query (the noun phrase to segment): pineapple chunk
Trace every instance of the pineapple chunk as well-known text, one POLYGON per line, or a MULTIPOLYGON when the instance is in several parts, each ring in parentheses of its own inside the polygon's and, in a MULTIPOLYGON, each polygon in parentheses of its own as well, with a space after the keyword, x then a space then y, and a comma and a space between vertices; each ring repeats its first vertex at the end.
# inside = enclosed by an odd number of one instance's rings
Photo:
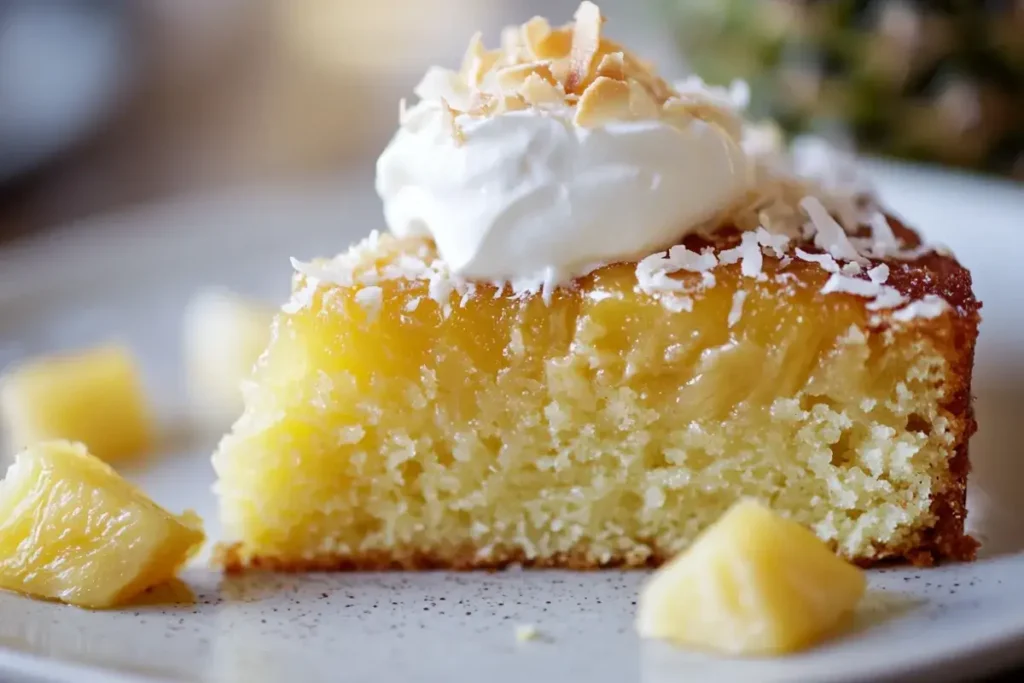
POLYGON ((268 344, 274 310, 221 290, 208 290, 200 293, 193 298, 185 312, 183 330, 185 359, 191 399, 198 415, 219 426, 236 418, 242 410, 241 382, 249 377, 255 362, 268 344))
POLYGON ((865 591, 865 578, 862 571, 840 559, 810 531, 796 523, 780 517, 753 501, 740 501, 696 540, 690 549, 677 556, 650 579, 641 594, 637 625, 640 636, 665 639, 681 644, 738 655, 769 655, 796 651, 819 640, 853 610, 865 591))
POLYGON ((101 460, 89 454, 84 445, 57 441, 39 444, 19 454, 0 484, 0 588, 90 608, 105 608, 124 603, 146 589, 170 579, 205 540, 199 517, 190 511, 178 517, 165 511, 101 460))
POLYGON ((145 401, 138 369, 129 351, 119 346, 103 346, 72 355, 38 358, 18 367, 0 382, 0 410, 4 417, 12 453, 46 440, 63 439, 83 442, 96 456, 108 461, 124 460, 146 451, 152 440, 152 423, 145 401))

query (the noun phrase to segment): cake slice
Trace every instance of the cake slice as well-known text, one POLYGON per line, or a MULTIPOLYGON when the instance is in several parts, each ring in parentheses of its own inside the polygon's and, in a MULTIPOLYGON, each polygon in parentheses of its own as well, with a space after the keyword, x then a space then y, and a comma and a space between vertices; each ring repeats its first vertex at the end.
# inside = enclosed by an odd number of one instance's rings
POLYGON ((254 566, 286 570, 489 568, 513 564, 577 568, 657 565, 683 549, 734 503, 748 497, 809 528, 843 557, 865 565, 891 559, 919 563, 973 558, 976 543, 964 534, 968 439, 975 428, 969 397, 978 315, 969 274, 951 256, 925 247, 915 233, 884 214, 872 194, 831 161, 813 179, 792 168, 773 136, 739 118, 743 88, 721 91, 692 80, 673 89, 634 57, 600 35, 601 16, 585 2, 574 25, 555 30, 538 18, 505 35, 502 51, 488 52, 475 39, 461 72, 429 73, 421 98, 377 168, 391 234, 375 234, 336 258, 296 265, 293 296, 276 318, 270 344, 245 391, 245 411, 214 455, 228 570, 254 566))
MULTIPOLYGON (((550 301, 484 286, 436 295, 444 271, 382 278, 376 285, 339 285, 300 274, 293 301, 277 318, 271 343, 246 394, 246 411, 214 456, 224 528, 239 542, 228 553, 229 566, 257 565, 282 569, 497 567, 510 563, 578 567, 656 564, 677 553, 739 498, 755 498, 810 527, 847 559, 868 563, 900 557, 919 563, 972 557, 975 545, 963 532, 968 437, 976 429, 970 407, 970 374, 978 317, 968 274, 949 257, 934 254, 892 266, 889 282, 909 299, 950 301, 937 314, 920 304, 875 313, 859 295, 821 292, 830 275, 813 262, 763 257, 764 280, 742 276, 740 263, 715 268, 716 286, 694 297, 692 310, 676 310, 637 288, 637 263, 610 265, 554 293, 550 301)), ((386 272, 400 262, 434 260, 429 243, 383 236, 350 252, 364 272, 386 272)), ((699 281, 700 274, 682 273, 672 277, 699 281)))

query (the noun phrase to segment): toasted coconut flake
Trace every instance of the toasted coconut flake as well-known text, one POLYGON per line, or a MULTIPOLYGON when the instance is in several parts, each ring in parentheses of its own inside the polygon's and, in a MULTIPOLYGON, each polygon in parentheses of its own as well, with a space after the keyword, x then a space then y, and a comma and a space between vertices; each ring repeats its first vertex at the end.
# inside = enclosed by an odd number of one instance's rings
POLYGON ((444 98, 457 113, 487 117, 528 107, 574 107, 582 103, 586 109, 576 121, 619 120, 668 118, 661 105, 675 92, 637 57, 614 42, 601 37, 602 16, 594 3, 585 0, 577 11, 575 24, 555 29, 543 17, 535 17, 521 26, 507 28, 502 34, 501 50, 487 51, 479 32, 472 37, 458 72, 433 67, 416 90, 421 99, 437 101, 444 98), (600 78, 629 84, 629 92, 602 84, 589 93, 585 101, 582 96, 600 78))
POLYGON ((676 93, 673 88, 663 79, 657 75, 657 71, 651 63, 640 59, 628 51, 620 50, 623 54, 626 73, 638 80, 652 93, 659 102, 663 102, 676 93))
POLYGON ((598 51, 600 46, 601 29, 603 21, 599 8, 594 3, 584 0, 575 14, 575 24, 573 29, 569 76, 565 84, 566 92, 578 92, 586 81, 594 58, 598 51))
POLYGON ((504 96, 498 95, 492 95, 485 93, 479 93, 474 103, 473 107, 465 113, 471 117, 478 118, 484 118, 496 115, 504 112, 508 110, 505 100, 508 99, 504 96))
POLYGON ((478 87, 486 75, 495 65, 501 55, 501 51, 488 51, 483 44, 481 32, 476 32, 472 38, 463 59, 460 74, 466 84, 471 88, 478 87))
POLYGON ((629 87, 629 107, 632 119, 657 119, 660 115, 660 106, 646 88, 641 83, 634 79, 629 79, 628 83, 629 87))
POLYGON ((519 111, 529 109, 531 105, 521 96, 517 94, 511 96, 496 98, 497 105, 496 109, 496 113, 505 113, 513 111, 519 111))
POLYGON ((665 101, 662 105, 660 114, 662 119, 666 120, 676 127, 681 129, 686 127, 696 118, 687 107, 681 106, 679 100, 675 99, 670 99, 665 101))
POLYGON ((521 27, 515 26, 507 26, 502 29, 500 36, 500 49, 507 63, 515 63, 524 49, 522 38, 521 27))
POLYGON ((572 43, 572 30, 568 28, 558 28, 552 30, 548 36, 541 42, 533 46, 535 56, 540 59, 559 60, 564 60, 568 62, 571 53, 572 43))
POLYGON ((553 84, 537 73, 531 73, 519 88, 518 93, 528 105, 536 107, 559 106, 565 104, 565 94, 560 83, 553 84))
POLYGON ((597 69, 597 75, 606 77, 621 81, 626 79, 626 72, 623 52, 612 52, 602 56, 597 69))
POLYGON ((463 58, 460 73, 464 76, 468 77, 474 67, 486 54, 486 50, 483 41, 481 32, 477 31, 472 37, 463 58))
POLYGON ((553 85, 556 81, 547 62, 534 62, 502 68, 495 73, 496 86, 504 93, 509 92, 518 92, 530 76, 537 76, 553 85))
POLYGON ((452 108, 448 101, 444 98, 441 98, 442 107, 445 113, 445 123, 453 140, 456 145, 462 145, 465 141, 464 134, 457 122, 456 118, 459 112, 452 108))
POLYGON ((612 121, 632 119, 631 104, 631 89, 629 84, 605 77, 599 77, 591 84, 581 96, 577 106, 574 122, 580 127, 595 127, 612 121))
POLYGON ((522 43, 534 58, 540 59, 537 55, 537 49, 547 38, 551 33, 551 26, 547 19, 539 16, 535 16, 522 25, 520 30, 521 34, 520 39, 522 43))
POLYGON ((572 43, 572 33, 564 29, 552 29, 548 21, 541 17, 534 17, 521 27, 521 41, 529 57, 535 60, 561 60, 569 56, 572 43))
POLYGON ((460 73, 432 65, 427 71, 419 83, 414 89, 414 94, 421 100, 446 100, 458 109, 468 108, 470 94, 468 86, 460 73))
POLYGON ((486 77, 494 68, 501 58, 501 53, 498 51, 488 51, 477 63, 471 83, 474 88, 479 88, 486 77))
POLYGON ((664 102, 663 110, 666 115, 673 118, 696 118, 719 127, 737 141, 741 139, 743 126, 741 118, 734 112, 721 106, 718 102, 700 95, 687 94, 689 95, 672 95, 664 102))

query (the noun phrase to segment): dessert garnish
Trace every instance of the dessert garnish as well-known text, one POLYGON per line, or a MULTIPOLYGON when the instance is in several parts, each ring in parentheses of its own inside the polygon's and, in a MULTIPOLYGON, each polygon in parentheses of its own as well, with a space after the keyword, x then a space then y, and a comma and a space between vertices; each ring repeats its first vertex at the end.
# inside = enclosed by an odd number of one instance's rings
MULTIPOLYGON (((548 301, 555 286, 572 286, 573 279, 610 263, 638 260, 637 287, 676 311, 690 307, 695 289, 671 276, 682 271, 703 273, 699 290, 714 286, 716 265, 740 262, 746 277, 762 278, 761 253, 816 262, 832 274, 822 293, 843 292, 870 299, 872 310, 900 309, 897 321, 939 315, 944 303, 934 295, 918 305, 888 283, 888 271, 872 266, 878 259, 913 260, 930 251, 926 245, 897 236, 870 186, 851 158, 809 137, 788 151, 776 126, 743 118, 750 92, 740 81, 727 88, 710 86, 694 76, 670 85, 637 55, 603 35, 603 18, 595 4, 583 1, 572 24, 555 28, 539 16, 502 34, 500 47, 487 50, 480 35, 474 36, 458 71, 432 66, 415 90, 419 101, 411 108, 402 103, 399 130, 377 164, 377 189, 383 200, 388 227, 394 235, 429 237, 438 252, 429 260, 406 259, 385 276, 430 277, 440 282, 431 292, 441 304, 452 289, 468 296, 479 282, 508 285, 516 296, 542 291, 548 301), (734 248, 693 251, 682 245, 688 235, 707 235, 728 224, 746 233, 734 248), (812 237, 813 251, 793 247, 805 237, 812 237)), ((326 263, 294 265, 309 277, 343 285, 353 281, 375 288, 376 271, 363 271, 348 253, 326 263)), ((362 300, 370 309, 378 303, 372 290, 362 300)), ((784 267, 774 277, 786 278, 784 267)))

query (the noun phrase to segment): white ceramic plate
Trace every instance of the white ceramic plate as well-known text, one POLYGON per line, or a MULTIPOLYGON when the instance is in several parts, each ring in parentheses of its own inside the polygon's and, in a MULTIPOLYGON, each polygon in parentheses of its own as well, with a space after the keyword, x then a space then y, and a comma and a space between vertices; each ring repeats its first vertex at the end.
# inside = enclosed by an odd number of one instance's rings
MULTIPOLYGON (((971 525, 986 542, 982 561, 928 570, 896 569, 871 572, 871 592, 854 633, 808 653, 774 661, 721 659, 684 653, 658 643, 639 643, 631 626, 640 573, 358 574, 225 578, 199 564, 184 576, 199 598, 192 606, 142 606, 99 614, 0 593, 0 675, 66 680, 285 681, 561 681, 806 680, 956 679, 1024 661, 1024 525, 1017 502, 1024 493, 1016 427, 1024 393, 1024 322, 1018 312, 1024 286, 1024 191, 1018 186, 897 166, 872 165, 888 202, 935 239, 953 247, 974 272, 985 315, 975 383, 981 430, 972 447, 971 525), (545 636, 541 641, 517 643, 515 625, 535 624, 545 636)), ((126 341, 139 353, 166 432, 161 456, 130 471, 166 507, 199 509, 217 536, 208 459, 217 436, 196 434, 185 418, 179 347, 180 312, 198 286, 221 284, 254 295, 282 299, 288 290, 289 257, 333 253, 380 222, 378 205, 365 178, 344 178, 315 187, 259 192, 168 205, 81 225, 0 250, 0 367, 29 354, 75 348, 113 338, 126 341)))

